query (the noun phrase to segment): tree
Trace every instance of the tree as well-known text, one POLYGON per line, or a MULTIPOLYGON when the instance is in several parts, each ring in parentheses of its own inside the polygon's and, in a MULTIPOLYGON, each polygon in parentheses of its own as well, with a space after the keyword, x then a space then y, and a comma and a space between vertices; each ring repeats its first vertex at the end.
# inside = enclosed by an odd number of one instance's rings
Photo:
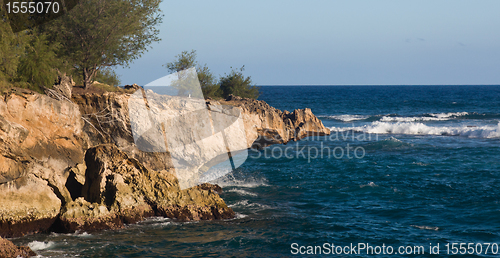
POLYGON ((106 84, 112 86, 117 86, 121 84, 120 80, 118 76, 114 71, 109 68, 105 68, 98 71, 95 78, 98 82, 106 84))
MULTIPOLYGON (((206 65, 202 66, 199 65, 196 60, 196 50, 191 50, 190 52, 184 51, 180 54, 176 56, 176 61, 168 63, 164 65, 171 73, 175 73, 179 72, 195 67, 202 92, 205 98, 212 97, 220 97, 220 92, 219 87, 214 76, 206 65)), ((185 87, 179 88, 179 95, 187 95, 185 94, 191 90, 188 89, 184 86, 185 87)))
POLYGON ((207 66, 206 67, 206 63, 203 67, 198 67, 197 71, 198 75, 198 79, 199 79, 203 94, 206 98, 220 98, 222 95, 222 93, 215 77, 211 72, 207 66))
POLYGON ((88 88, 91 84, 98 71, 107 67, 118 66, 128 66, 132 60, 139 58, 148 48, 150 44, 160 40, 157 36, 159 31, 156 27, 162 20, 159 7, 161 0, 80 0, 72 10, 62 17, 50 23, 45 24, 44 29, 52 34, 52 39, 61 43, 62 47, 58 53, 62 57, 68 60, 76 71, 81 74, 84 87, 88 88))
POLYGON ((225 76, 220 79, 220 88, 222 91, 222 96, 225 98, 232 94, 237 96, 257 99, 260 94, 259 92, 259 88, 252 84, 251 77, 247 77, 243 76, 244 66, 239 69, 233 69, 230 74, 225 76))
POLYGON ((21 58, 17 69, 18 79, 22 82, 28 83, 27 87, 40 92, 44 87, 51 88, 57 78, 57 68, 60 62, 55 53, 60 45, 56 43, 49 43, 45 34, 38 34, 36 30, 30 34, 30 41, 26 48, 25 52, 21 58))
POLYGON ((23 33, 19 33, 17 34, 13 33, 5 15, 2 15, 0 22, 0 87, 7 87, 12 81, 16 75, 18 65, 20 60, 20 56, 24 53, 24 49, 26 44, 26 40, 27 36, 23 33))

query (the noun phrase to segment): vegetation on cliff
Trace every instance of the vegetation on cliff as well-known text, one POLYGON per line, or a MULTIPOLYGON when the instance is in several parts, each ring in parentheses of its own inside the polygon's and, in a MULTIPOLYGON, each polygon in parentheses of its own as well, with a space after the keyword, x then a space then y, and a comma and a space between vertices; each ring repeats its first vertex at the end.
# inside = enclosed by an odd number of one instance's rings
MULTIPOLYGON (((2 5, 0 12, 0 90, 14 86, 32 89, 41 92, 43 88, 49 88, 60 73, 70 75, 79 83, 88 88, 96 78, 108 84, 117 83, 116 76, 109 68, 116 66, 126 66, 133 60, 141 56, 152 43, 161 40, 156 36, 159 32, 156 26, 161 22, 162 18, 159 7, 161 0, 117 0, 113 1, 99 0, 81 0, 74 4, 74 8, 59 18, 45 23, 39 27, 32 27, 16 32, 11 29, 9 18, 2 5)), ((33 18, 26 16, 24 21, 28 23, 33 18)))
POLYGON ((172 73, 195 67, 203 94, 205 98, 216 98, 214 99, 226 98, 232 95, 247 98, 257 99, 260 94, 259 92, 259 88, 253 84, 250 76, 246 77, 243 74, 244 66, 239 69, 234 69, 228 74, 217 79, 211 72, 206 64, 200 65, 196 60, 196 50, 189 51, 184 51, 180 54, 176 56, 176 60, 164 65, 172 73))

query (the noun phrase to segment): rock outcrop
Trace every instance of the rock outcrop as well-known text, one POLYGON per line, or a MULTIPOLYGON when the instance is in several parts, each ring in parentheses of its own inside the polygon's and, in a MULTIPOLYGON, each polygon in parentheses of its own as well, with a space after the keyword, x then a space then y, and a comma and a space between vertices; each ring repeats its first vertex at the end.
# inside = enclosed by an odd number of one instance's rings
POLYGON ((0 235, 9 237, 47 230, 53 223, 60 211, 61 205, 66 201, 71 200, 70 194, 65 186, 69 174, 67 169, 83 161, 84 151, 87 147, 86 138, 81 129, 83 124, 78 106, 65 101, 58 101, 44 95, 24 91, 9 94, 0 99, 0 235))
POLYGON ((0 237, 0 258, 4 258, 23 257, 27 257, 36 256, 36 253, 35 253, 28 247, 23 246, 19 247, 15 245, 11 242, 7 240, 0 237))
MULTIPOLYGON (((128 103, 131 94, 113 93, 77 95, 70 100, 57 99, 31 92, 19 90, 3 96, 0 100, 0 236, 10 237, 50 230, 69 232, 77 230, 93 230, 118 228, 127 223, 133 223, 149 216, 162 216, 182 220, 224 219, 233 217, 234 213, 219 196, 221 189, 215 185, 205 184, 182 190, 172 168, 172 161, 169 152, 144 152, 137 148, 131 130, 128 103)), ((271 144, 292 142, 311 135, 324 135, 330 133, 313 114, 310 109, 296 110, 292 113, 275 109, 261 101, 233 97, 227 100, 218 102, 212 100, 207 102, 209 109, 216 109, 222 104, 239 110, 243 116, 247 141, 245 147, 261 147, 271 144)))
POLYGON ((286 111, 282 111, 270 106, 266 102, 253 99, 243 98, 231 95, 226 100, 218 102, 213 100, 208 101, 208 105, 215 104, 233 105, 242 109, 243 119, 245 125, 248 142, 248 147, 261 148, 273 144, 286 144, 291 141, 296 141, 311 136, 321 136, 330 134, 330 130, 325 127, 322 123, 312 112, 310 108, 301 109, 297 109, 292 112, 286 111))
POLYGON ((57 82, 53 85, 52 89, 45 89, 45 93, 49 96, 53 98, 61 100, 62 99, 67 99, 67 100, 71 99, 73 86, 76 85, 71 76, 67 76, 65 73, 59 72, 57 82))
POLYGON ((215 191, 204 186, 199 186, 184 190, 180 190, 176 177, 170 172, 149 170, 135 159, 129 158, 127 154, 121 151, 114 145, 100 145, 87 151, 85 159, 87 166, 87 171, 82 193, 83 197, 79 197, 74 201, 66 204, 61 213, 59 224, 59 230, 65 231, 107 229, 118 228, 127 223, 133 223, 153 215, 179 219, 184 221, 195 220, 228 219, 234 217, 234 212, 228 207, 215 191))

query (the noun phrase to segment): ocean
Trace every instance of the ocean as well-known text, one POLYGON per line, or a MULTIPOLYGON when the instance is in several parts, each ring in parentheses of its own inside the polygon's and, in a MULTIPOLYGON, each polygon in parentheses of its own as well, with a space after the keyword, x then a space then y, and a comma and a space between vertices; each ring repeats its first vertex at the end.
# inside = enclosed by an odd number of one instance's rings
POLYGON ((223 187, 222 199, 238 214, 235 219, 219 221, 181 222, 163 218, 152 218, 120 230, 89 233, 79 232, 72 234, 40 234, 13 239, 14 243, 29 246, 43 257, 289 257, 297 256, 378 257, 423 257, 444 257, 465 253, 464 257, 497 257, 500 250, 500 86, 263 86, 260 99, 279 109, 291 110, 309 107, 333 133, 329 136, 312 137, 283 145, 274 145, 261 150, 251 150, 245 164, 216 182, 223 187))

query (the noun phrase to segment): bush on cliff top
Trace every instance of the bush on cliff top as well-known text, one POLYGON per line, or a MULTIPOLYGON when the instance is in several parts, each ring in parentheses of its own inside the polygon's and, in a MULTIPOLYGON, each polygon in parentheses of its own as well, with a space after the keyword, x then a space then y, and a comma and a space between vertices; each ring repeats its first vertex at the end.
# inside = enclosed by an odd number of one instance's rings
MULTIPOLYGON (((205 98, 213 98, 217 99, 222 98, 227 98, 230 94, 237 96, 257 99, 259 95, 259 88, 252 84, 251 76, 246 77, 243 75, 244 67, 238 69, 234 69, 228 74, 218 79, 212 74, 206 64, 202 66, 196 61, 196 50, 191 50, 190 52, 184 51, 180 54, 176 56, 176 61, 165 64, 169 72, 173 73, 182 71, 195 66, 203 94, 205 98)), ((181 96, 182 95, 187 95, 183 93, 190 89, 178 89, 181 96)))

